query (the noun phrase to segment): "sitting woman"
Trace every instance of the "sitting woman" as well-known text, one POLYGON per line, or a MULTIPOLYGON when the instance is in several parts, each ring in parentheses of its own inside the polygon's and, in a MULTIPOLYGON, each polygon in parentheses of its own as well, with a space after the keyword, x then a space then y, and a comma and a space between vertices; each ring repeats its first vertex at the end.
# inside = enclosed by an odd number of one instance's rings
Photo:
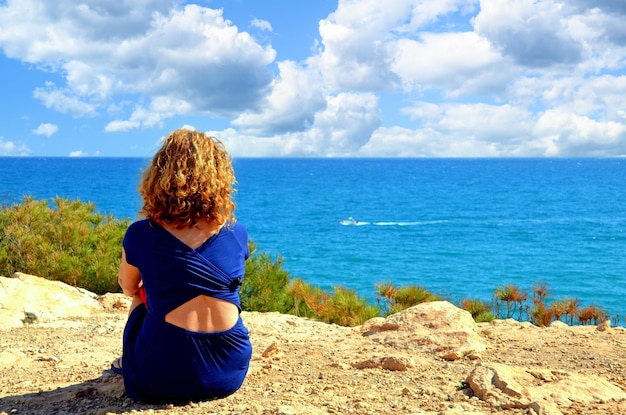
POLYGON ((243 280, 246 260, 249 256, 247 231, 234 218, 235 205, 231 197, 235 180, 231 159, 220 141, 195 131, 180 129, 170 134, 152 160, 138 187, 144 203, 141 213, 147 218, 131 224, 124 237, 119 283, 124 293, 133 297, 128 319, 123 336, 123 356, 112 363, 112 370, 123 375, 127 395, 136 400, 155 403, 182 403, 219 398, 232 394, 240 388, 248 371, 252 350, 248 332, 242 321, 238 290, 243 280))

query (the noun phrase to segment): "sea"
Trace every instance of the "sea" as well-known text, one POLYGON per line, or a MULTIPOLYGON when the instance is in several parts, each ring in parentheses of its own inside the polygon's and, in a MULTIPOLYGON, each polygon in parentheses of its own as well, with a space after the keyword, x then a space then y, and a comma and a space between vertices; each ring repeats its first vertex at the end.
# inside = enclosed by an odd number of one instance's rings
MULTIPOLYGON (((259 251, 280 259, 291 276, 328 290, 338 287, 349 288, 375 303, 377 283, 390 282, 397 286, 418 285, 457 304, 466 297, 490 302, 495 288, 511 284, 532 294, 532 286, 544 282, 550 291, 549 299, 579 298, 581 306, 594 305, 601 307, 614 319, 623 319, 626 309, 626 158, 458 159, 245 159, 235 159, 237 219, 245 224, 259 251)), ((93 202, 100 213, 135 220, 142 204, 136 189, 148 160, 137 158, 72 158, 4 157, 0 159, 0 203, 5 206, 20 202, 25 195, 47 200, 59 196, 93 202)))

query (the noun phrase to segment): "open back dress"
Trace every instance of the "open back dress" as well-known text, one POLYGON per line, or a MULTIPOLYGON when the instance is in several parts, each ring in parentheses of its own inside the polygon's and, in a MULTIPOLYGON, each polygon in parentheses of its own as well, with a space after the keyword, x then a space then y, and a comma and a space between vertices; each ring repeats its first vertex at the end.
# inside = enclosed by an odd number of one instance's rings
POLYGON ((147 300, 132 311, 124 330, 122 363, 125 388, 129 397, 140 401, 156 403, 181 403, 219 398, 230 395, 240 388, 248 371, 252 350, 248 332, 240 317, 232 328, 218 332, 197 332, 178 327, 165 321, 165 315, 201 294, 233 303, 241 310, 238 291, 243 281, 246 260, 249 256, 247 230, 238 222, 222 227, 220 231, 194 250, 163 228, 148 220, 141 220, 128 227, 123 244, 128 264, 139 268, 147 300))

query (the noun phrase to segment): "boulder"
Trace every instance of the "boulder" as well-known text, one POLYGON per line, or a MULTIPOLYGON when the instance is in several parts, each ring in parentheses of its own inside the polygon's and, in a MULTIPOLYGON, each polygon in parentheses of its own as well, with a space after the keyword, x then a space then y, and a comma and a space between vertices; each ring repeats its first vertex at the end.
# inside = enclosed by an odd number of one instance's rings
POLYGON ((476 397, 489 403, 493 406, 505 409, 516 408, 523 408, 532 409, 536 414, 563 415, 562 409, 567 413, 567 408, 574 408, 579 404, 587 405, 595 403, 601 403, 611 400, 619 401, 626 399, 626 393, 616 385, 603 378, 591 375, 581 375, 565 371, 545 369, 519 367, 496 363, 491 363, 487 365, 479 365, 471 372, 466 381, 476 397))
POLYGON ((16 327, 20 327, 28 323, 35 323, 46 322, 74 317, 89 317, 93 312, 102 312, 102 307, 98 301, 96 295, 86 290, 68 285, 59 281, 52 281, 36 276, 20 273, 15 273, 12 278, 0 277, 0 330, 5 330, 16 327))
POLYGON ((403 311, 385 318, 375 318, 365 323, 361 329, 363 335, 379 343, 402 349, 418 350, 423 352, 432 353, 445 360, 455 360, 465 357, 473 359, 479 358, 480 354, 486 347, 477 330, 476 324, 468 311, 461 309, 446 301, 437 301, 418 304, 403 311))

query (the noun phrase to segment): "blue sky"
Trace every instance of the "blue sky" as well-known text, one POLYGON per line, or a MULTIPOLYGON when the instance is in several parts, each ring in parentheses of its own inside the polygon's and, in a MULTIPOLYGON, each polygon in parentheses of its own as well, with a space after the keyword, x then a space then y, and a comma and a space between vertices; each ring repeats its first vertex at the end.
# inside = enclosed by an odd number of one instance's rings
POLYGON ((85 0, 0 0, 0 89, 0 156, 150 156, 169 131, 185 126, 218 136, 235 157, 620 157, 626 155, 626 17, 626 2, 611 0, 347 0, 212 0, 196 1, 156 0, 85 0))

